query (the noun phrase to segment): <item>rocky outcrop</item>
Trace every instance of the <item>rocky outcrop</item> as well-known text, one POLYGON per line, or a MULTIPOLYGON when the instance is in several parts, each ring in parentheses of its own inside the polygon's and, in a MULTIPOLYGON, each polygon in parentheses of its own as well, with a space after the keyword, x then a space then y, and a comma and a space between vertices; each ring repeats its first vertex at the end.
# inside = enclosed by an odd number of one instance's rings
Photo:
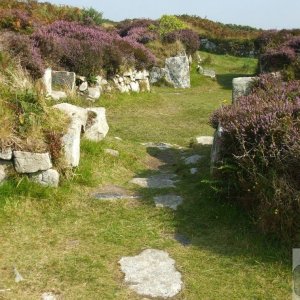
POLYGON ((250 93, 256 78, 257 77, 237 77, 239 78, 234 78, 232 83, 233 83, 232 102, 235 103, 239 97, 248 95, 250 93))
POLYGON ((164 68, 155 67, 151 70, 150 75, 150 83, 156 83, 162 80, 164 80, 176 88, 190 88, 190 72, 189 59, 185 54, 181 56, 171 57, 166 59, 164 68))
POLYGON ((36 153, 21 151, 14 151, 13 153, 14 165, 15 169, 17 172, 22 174, 27 173, 34 173, 40 171, 44 171, 49 169, 52 168, 52 165, 49 153, 36 153))

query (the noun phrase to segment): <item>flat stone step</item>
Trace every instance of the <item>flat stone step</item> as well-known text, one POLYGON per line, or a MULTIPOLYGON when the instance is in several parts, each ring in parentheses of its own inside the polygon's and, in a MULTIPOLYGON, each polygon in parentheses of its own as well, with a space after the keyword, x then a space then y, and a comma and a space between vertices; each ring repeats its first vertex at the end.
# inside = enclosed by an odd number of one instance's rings
POLYGON ((156 207, 166 207, 170 208, 174 210, 177 210, 177 207, 182 204, 183 200, 182 197, 175 195, 170 194, 168 195, 163 195, 154 197, 154 202, 155 200, 156 207))
POLYGON ((94 192, 92 195, 93 198, 97 200, 108 201, 121 200, 140 199, 139 195, 132 193, 124 188, 116 185, 108 185, 103 187, 98 191, 94 192))
POLYGON ((119 262, 123 273, 125 274, 125 282, 130 285, 128 286, 138 294, 142 296, 157 297, 167 298, 176 296, 181 290, 183 285, 180 272, 177 271, 175 267, 175 261, 171 258, 167 252, 161 250, 151 249, 147 249, 137 256, 131 257, 122 257, 119 262))
POLYGON ((157 189, 166 188, 174 188, 175 186, 176 181, 171 178, 175 178, 177 176, 174 174, 162 174, 160 175, 153 176, 146 178, 134 178, 129 182, 141 187, 146 188, 159 188, 157 189))

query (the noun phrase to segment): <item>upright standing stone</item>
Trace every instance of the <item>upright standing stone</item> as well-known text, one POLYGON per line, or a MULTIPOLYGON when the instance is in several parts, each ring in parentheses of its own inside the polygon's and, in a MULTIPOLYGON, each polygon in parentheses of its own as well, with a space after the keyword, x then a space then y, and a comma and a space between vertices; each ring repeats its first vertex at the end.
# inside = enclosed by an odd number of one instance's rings
POLYGON ((166 60, 166 68, 168 71, 168 81, 172 82, 175 88, 190 88, 190 69, 188 57, 185 54, 184 56, 180 56, 168 58, 166 60))
POLYGON ((214 135, 214 138, 211 153, 211 164, 210 171, 213 176, 216 172, 216 167, 217 163, 221 160, 222 140, 223 129, 220 124, 219 125, 214 135))
POLYGON ((243 96, 247 96, 251 91, 253 84, 255 81, 256 77, 239 77, 233 79, 233 85, 232 102, 235 103, 239 97, 243 96))
POLYGON ((47 68, 44 73, 43 78, 43 82, 46 94, 46 96, 48 96, 52 94, 52 72, 51 68, 47 68))

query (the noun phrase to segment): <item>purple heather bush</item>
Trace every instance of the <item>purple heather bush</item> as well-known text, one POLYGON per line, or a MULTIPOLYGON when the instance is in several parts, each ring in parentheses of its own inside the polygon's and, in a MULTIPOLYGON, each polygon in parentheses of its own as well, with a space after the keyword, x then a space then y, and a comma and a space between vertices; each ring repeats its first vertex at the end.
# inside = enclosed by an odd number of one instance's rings
POLYGON ((31 76, 35 79, 42 77, 44 70, 44 64, 39 49, 34 42, 29 36, 23 35, 11 35, 9 42, 9 47, 11 51, 15 56, 19 57, 22 67, 28 71, 31 76))
POLYGON ((159 36, 157 32, 149 29, 145 27, 132 27, 128 32, 126 37, 129 38, 130 38, 140 43, 145 44, 146 44, 152 41, 159 39, 159 36))
POLYGON ((141 44, 130 38, 121 38, 116 31, 109 31, 101 27, 89 26, 84 26, 75 22, 58 21, 50 25, 45 26, 36 31, 32 37, 40 49, 42 54, 45 59, 66 69, 77 73, 86 76, 94 75, 104 69, 110 74, 117 72, 119 68, 123 65, 130 67, 143 68, 149 68, 154 65, 156 59, 152 53, 141 44))
POLYGON ((158 22, 150 19, 136 19, 132 20, 125 20, 121 22, 117 25, 118 32, 121 37, 125 37, 131 34, 128 33, 135 28, 144 28, 150 30, 151 27, 156 27, 158 24, 158 22))
POLYGON ((269 75, 262 75, 250 95, 239 98, 236 104, 220 108, 212 116, 211 123, 216 129, 219 123, 223 127, 222 144, 222 158, 218 175, 230 192, 230 197, 250 211, 254 218, 257 225, 265 232, 276 234, 282 238, 292 240, 298 232, 300 224, 300 134, 300 81, 282 82, 280 78, 275 78, 269 75))

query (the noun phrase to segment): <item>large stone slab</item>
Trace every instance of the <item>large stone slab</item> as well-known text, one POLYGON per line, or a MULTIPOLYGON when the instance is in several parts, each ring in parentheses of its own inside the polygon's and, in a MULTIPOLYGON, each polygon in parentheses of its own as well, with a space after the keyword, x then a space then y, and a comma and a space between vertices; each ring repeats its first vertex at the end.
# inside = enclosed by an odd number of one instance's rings
POLYGON ((156 207, 160 207, 165 208, 163 207, 168 207, 174 210, 177 210, 177 207, 182 204, 183 200, 182 197, 175 195, 169 194, 171 195, 163 195, 154 197, 154 202, 155 200, 156 207))
POLYGON ((39 171, 44 171, 49 169, 52 168, 52 165, 49 153, 37 153, 21 151, 14 151, 13 153, 15 170, 19 173, 35 173, 39 171))
POLYGON ((197 155, 193 155, 184 159, 184 163, 187 165, 189 165, 196 164, 202 157, 202 156, 195 154, 197 155))
POLYGON ((180 56, 168 58, 166 59, 165 66, 168 71, 167 75, 168 81, 172 82, 175 88, 190 88, 190 68, 188 58, 185 54, 184 56, 180 56))
POLYGON ((239 97, 248 95, 251 91, 253 84, 255 81, 256 77, 237 77, 239 78, 234 78, 232 84, 233 84, 232 101, 234 104, 238 99, 239 97))
POLYGON ((175 186, 175 182, 170 175, 156 175, 158 176, 153 176, 146 178, 134 178, 129 182, 141 187, 146 188, 155 188, 159 189, 166 188, 174 188, 175 186))
POLYGON ((175 269, 175 262, 166 251, 151 249, 145 250, 139 255, 132 257, 124 257, 119 261, 122 271, 125 275, 125 282, 130 285, 128 286, 133 290, 140 295, 144 296, 168 298, 173 297, 181 291, 183 283, 182 284, 181 274, 175 269))
POLYGON ((197 145, 212 145, 213 143, 213 141, 214 137, 212 136, 197 136, 199 137, 195 137, 192 142, 197 145))
POLYGON ((46 96, 48 96, 52 94, 52 72, 51 68, 47 68, 44 73, 43 77, 42 81, 43 79, 44 89, 45 87, 46 96))
POLYGON ((68 90, 72 92, 75 90, 76 84, 76 75, 74 72, 60 71, 52 71, 52 88, 56 90, 60 90, 60 88, 64 90, 68 90))
POLYGON ((121 200, 137 199, 140 198, 138 195, 131 192, 122 187, 114 185, 107 185, 100 189, 99 191, 92 194, 92 197, 98 200, 108 201, 121 200))
POLYGON ((42 171, 31 175, 30 176, 29 178, 33 181, 42 185, 52 187, 58 187, 59 183, 59 179, 60 177, 59 173, 55 170, 54 169, 50 169, 46 171, 42 171))
POLYGON ((89 108, 87 109, 88 115, 88 121, 85 132, 84 137, 89 140, 95 141, 99 141, 103 140, 106 136, 109 130, 109 128, 106 117, 106 112, 105 108, 101 107, 97 107, 99 108, 89 108))

